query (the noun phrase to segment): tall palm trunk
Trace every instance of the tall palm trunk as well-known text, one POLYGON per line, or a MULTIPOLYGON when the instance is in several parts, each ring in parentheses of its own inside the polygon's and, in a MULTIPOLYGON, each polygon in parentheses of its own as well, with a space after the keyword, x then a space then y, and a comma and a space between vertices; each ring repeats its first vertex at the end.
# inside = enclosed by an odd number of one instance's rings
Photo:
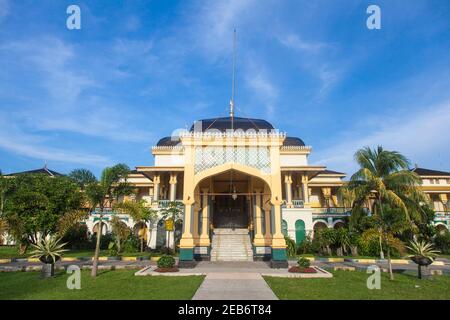
POLYGON ((394 276, 392 268, 391 258, 390 253, 390 249, 388 245, 387 250, 388 265, 390 276, 390 280, 394 280, 394 276))
MULTIPOLYGON (((382 243, 382 230, 383 229, 379 228, 379 237, 380 255, 380 259, 384 260, 384 253, 382 243)), ((383 219, 383 212, 382 205, 381 194, 382 193, 378 192, 379 196, 379 200, 380 214, 380 218, 383 219)))
POLYGON ((97 275, 98 267, 98 263, 100 247, 100 243, 102 232, 102 220, 103 216, 102 211, 103 213, 103 208, 101 208, 101 211, 99 221, 99 227, 97 231, 97 235, 95 252, 93 262, 91 274, 92 277, 96 277, 97 275))

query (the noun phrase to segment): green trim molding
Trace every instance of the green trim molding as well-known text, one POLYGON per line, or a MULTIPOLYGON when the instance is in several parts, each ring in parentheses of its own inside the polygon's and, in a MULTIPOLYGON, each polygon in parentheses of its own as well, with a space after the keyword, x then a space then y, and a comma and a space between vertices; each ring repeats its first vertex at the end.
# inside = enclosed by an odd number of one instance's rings
POLYGON ((179 255, 179 260, 182 261, 193 261, 194 259, 194 248, 180 248, 179 255))
POLYGON ((286 250, 285 248, 272 248, 272 254, 271 252, 272 258, 272 260, 279 261, 287 261, 287 257, 286 250))

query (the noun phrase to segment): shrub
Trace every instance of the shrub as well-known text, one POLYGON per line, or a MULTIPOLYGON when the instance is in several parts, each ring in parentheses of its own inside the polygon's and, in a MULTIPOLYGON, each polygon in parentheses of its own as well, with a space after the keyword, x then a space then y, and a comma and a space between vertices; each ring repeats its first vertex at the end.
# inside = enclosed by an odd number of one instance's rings
POLYGON ((175 265, 175 260, 172 256, 168 255, 164 255, 160 257, 157 262, 157 267, 160 268, 173 268, 175 265))
POLYGON ((450 233, 448 230, 441 233, 437 233, 434 239, 434 245, 437 250, 444 254, 450 254, 450 233))
POLYGON ((65 243, 68 243, 68 247, 69 247, 74 250, 84 249, 88 249, 90 248, 90 244, 88 234, 88 229, 86 225, 85 224, 77 223, 77 224, 73 226, 68 230, 64 236, 61 241, 65 243))
POLYGON ((298 245, 297 252, 299 254, 311 254, 317 252, 318 250, 316 242, 314 242, 310 235, 307 235, 305 239, 298 245))
POLYGON ((286 246, 287 244, 286 252, 289 257, 292 257, 296 255, 296 245, 295 241, 288 236, 285 236, 286 246))
POLYGON ((310 261, 306 258, 304 257, 300 257, 297 262, 299 267, 302 268, 309 268, 310 266, 310 261))
POLYGON ((139 238, 135 235, 134 234, 130 234, 128 238, 125 241, 123 245, 123 252, 127 253, 131 253, 138 252, 140 249, 140 242, 139 238))

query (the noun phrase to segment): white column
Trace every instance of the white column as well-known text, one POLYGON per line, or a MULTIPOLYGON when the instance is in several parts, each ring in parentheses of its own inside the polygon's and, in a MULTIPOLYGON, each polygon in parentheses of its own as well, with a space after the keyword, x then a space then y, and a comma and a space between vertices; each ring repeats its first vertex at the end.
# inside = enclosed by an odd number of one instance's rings
POLYGON ((169 182, 170 186, 170 198, 169 196, 170 201, 175 201, 176 199, 176 192, 177 180, 177 176, 176 174, 172 174, 171 173, 169 182))

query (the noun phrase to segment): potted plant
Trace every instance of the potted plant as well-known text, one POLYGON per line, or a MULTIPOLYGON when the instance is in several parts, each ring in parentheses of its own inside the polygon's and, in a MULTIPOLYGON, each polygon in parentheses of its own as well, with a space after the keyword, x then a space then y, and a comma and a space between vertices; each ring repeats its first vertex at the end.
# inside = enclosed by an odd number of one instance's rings
POLYGON ((288 269, 290 270, 287 271, 294 273, 317 273, 317 270, 314 268, 310 267, 310 262, 307 258, 303 257, 300 257, 297 262, 298 266, 294 266, 288 269))
POLYGON ((157 272, 177 272, 180 270, 176 267, 175 266, 175 260, 172 256, 168 255, 164 255, 160 257, 157 262, 157 268, 154 270, 157 272))
POLYGON ((418 265, 418 278, 422 280, 422 272, 421 268, 424 266, 426 267, 432 263, 439 252, 439 251, 433 249, 432 244, 424 241, 419 241, 415 239, 409 243, 411 245, 406 247, 413 253, 407 257, 411 258, 410 259, 418 265))
POLYGON ((69 250, 62 249, 67 243, 60 244, 61 238, 53 237, 50 236, 42 239, 36 245, 32 244, 35 250, 31 254, 31 258, 38 258, 44 265, 41 272, 41 278, 48 278, 54 276, 54 265, 61 257, 62 253, 69 250))

